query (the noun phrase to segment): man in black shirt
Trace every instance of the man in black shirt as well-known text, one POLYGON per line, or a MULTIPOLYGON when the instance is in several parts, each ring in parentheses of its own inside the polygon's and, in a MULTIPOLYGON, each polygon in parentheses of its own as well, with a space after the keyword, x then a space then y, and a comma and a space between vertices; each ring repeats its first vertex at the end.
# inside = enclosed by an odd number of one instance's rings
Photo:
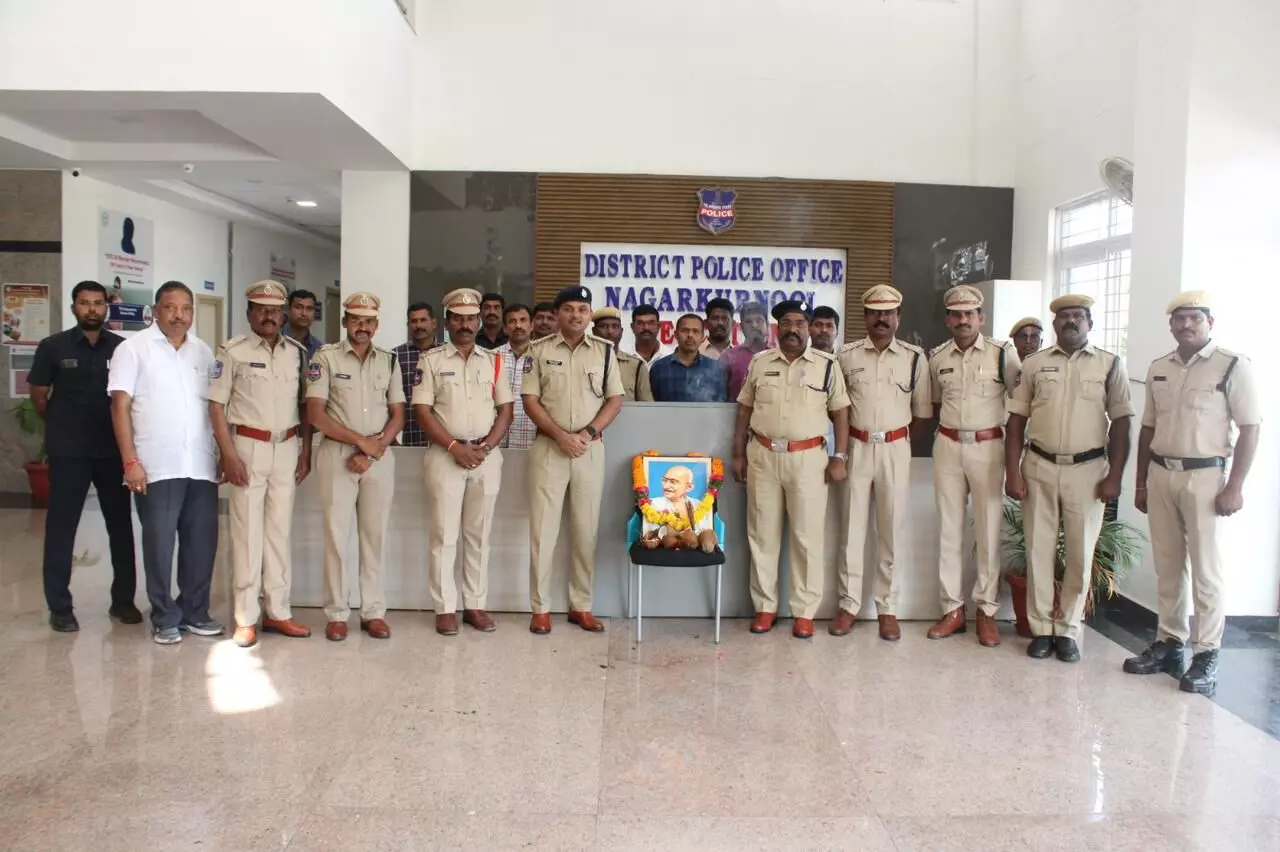
POLYGON ((81 281, 72 291, 72 308, 78 327, 50 336, 39 343, 29 375, 32 402, 46 422, 46 446, 49 459, 50 494, 44 546, 43 581, 52 629, 63 633, 79 630, 69 586, 75 537, 90 482, 95 486, 108 534, 114 575, 109 616, 125 624, 140 624, 143 617, 133 602, 136 589, 135 555, 129 493, 123 486, 124 471, 113 431, 107 386, 110 358, 123 338, 102 328, 107 314, 106 289, 95 281, 81 281))
POLYGON ((504 328, 503 317, 505 306, 505 300, 502 294, 491 292, 483 295, 481 303, 481 329, 475 336, 474 342, 476 346, 489 350, 497 349, 508 342, 508 338, 504 328))

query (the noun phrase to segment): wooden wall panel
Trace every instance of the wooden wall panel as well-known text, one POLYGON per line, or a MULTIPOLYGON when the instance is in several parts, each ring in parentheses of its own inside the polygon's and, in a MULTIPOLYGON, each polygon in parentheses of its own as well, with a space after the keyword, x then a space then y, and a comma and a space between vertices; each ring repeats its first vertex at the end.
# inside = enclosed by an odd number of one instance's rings
POLYGON ((865 335, 860 298, 871 285, 891 282, 894 239, 894 183, 635 175, 543 174, 537 180, 536 223, 535 295, 538 300, 550 300, 560 288, 580 280, 580 244, 584 242, 611 242, 802 247, 844 249, 848 255, 845 303, 842 319, 845 341, 865 335), (714 237, 696 225, 697 190, 716 186, 736 190, 736 224, 728 231, 714 237))

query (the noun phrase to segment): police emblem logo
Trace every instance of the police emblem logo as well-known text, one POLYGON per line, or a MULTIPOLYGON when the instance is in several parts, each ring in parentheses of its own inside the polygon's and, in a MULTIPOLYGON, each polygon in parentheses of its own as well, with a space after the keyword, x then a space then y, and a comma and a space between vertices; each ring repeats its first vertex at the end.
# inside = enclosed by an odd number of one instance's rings
POLYGON ((736 212, 734 206, 736 199, 736 190, 712 188, 698 190, 699 205, 697 215, 697 223, 701 228, 714 235, 727 231, 736 223, 736 212))
POLYGON ((211 380, 218 380, 222 374, 223 368, 223 364, 221 360, 215 360, 208 370, 208 378, 211 380))
POLYGON ((319 363, 313 362, 309 364, 306 372, 307 380, 313 382, 318 381, 321 377, 322 372, 319 363))
POLYGON ((420 369, 415 369, 413 379, 413 386, 418 386, 422 384, 423 378, 423 371, 420 369))
POLYGON ((532 357, 526 356, 522 360, 523 362, 521 370, 525 374, 531 373, 533 366, 533 362, 532 357))

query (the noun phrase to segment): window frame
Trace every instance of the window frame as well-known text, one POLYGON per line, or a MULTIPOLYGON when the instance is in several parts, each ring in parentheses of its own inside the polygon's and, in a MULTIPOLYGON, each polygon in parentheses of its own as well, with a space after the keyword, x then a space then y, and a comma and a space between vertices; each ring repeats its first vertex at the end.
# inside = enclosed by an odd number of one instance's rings
POLYGON ((1097 264, 1105 264, 1106 274, 1098 280, 1099 286, 1094 298, 1101 296, 1094 308, 1095 344, 1123 356, 1127 355, 1127 342, 1129 323, 1129 297, 1131 293, 1131 261, 1132 211, 1130 206, 1105 188, 1056 207, 1053 218, 1053 294, 1055 298, 1070 293, 1069 278, 1071 270, 1097 264), (1105 231, 1099 238, 1069 246, 1062 245, 1070 238, 1064 234, 1064 225, 1072 212, 1105 203, 1106 220, 1105 231), (1108 322, 1113 318, 1118 318, 1117 323, 1108 322))

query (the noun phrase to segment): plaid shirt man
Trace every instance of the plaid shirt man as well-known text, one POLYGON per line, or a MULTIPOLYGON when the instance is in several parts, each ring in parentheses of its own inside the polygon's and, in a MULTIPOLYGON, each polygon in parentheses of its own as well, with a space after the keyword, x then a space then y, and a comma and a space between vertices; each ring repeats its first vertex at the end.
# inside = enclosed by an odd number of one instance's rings
MULTIPOLYGON (((412 399, 413 385, 419 361, 424 351, 419 349, 410 341, 397 346, 394 350, 400 369, 406 399, 412 399)), ((402 446, 425 447, 430 445, 425 432, 417 422, 410 404, 406 412, 405 423, 399 439, 402 446)), ((434 348, 437 343, 428 348, 434 348)))
POLYGON ((511 427, 501 443, 502 448, 529 449, 537 433, 537 428, 531 419, 525 414, 521 393, 523 376, 531 364, 531 356, 528 351, 523 356, 517 356, 508 342, 494 350, 502 357, 515 400, 514 407, 514 417, 511 427))

